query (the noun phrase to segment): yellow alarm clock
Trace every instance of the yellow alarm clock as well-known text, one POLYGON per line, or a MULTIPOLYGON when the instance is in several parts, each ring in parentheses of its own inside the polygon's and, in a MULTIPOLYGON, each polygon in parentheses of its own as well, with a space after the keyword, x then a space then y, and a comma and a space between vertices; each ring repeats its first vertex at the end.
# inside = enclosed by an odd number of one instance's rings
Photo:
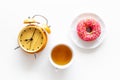
POLYGON ((32 54, 34 54, 44 49, 46 45, 48 40, 47 33, 48 33, 52 32, 50 30, 50 26, 48 26, 48 21, 44 16, 40 15, 36 15, 31 18, 30 17, 24 21, 24 24, 27 24, 20 32, 18 36, 18 41, 19 47, 25 51, 26 52, 32 54), (46 22, 42 24, 44 25, 40 26, 39 25, 40 23, 35 20, 35 17, 38 16, 44 19, 45 19, 46 22))

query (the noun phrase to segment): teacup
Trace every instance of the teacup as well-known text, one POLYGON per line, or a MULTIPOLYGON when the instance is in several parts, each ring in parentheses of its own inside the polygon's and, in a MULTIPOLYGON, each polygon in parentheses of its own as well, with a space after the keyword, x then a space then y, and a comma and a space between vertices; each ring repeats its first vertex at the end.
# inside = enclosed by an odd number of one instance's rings
POLYGON ((54 46, 50 54, 49 58, 51 63, 55 68, 60 69, 64 69, 68 67, 72 64, 74 55, 73 52, 72 48, 66 44, 59 44, 55 46, 54 46))

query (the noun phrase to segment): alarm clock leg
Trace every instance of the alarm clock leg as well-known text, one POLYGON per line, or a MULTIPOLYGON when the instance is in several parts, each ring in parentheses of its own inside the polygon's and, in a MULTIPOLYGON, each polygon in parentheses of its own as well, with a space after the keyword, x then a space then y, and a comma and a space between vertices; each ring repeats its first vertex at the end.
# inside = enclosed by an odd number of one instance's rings
POLYGON ((14 48, 15 51, 17 49, 20 48, 20 46, 16 46, 18 47, 14 48))
POLYGON ((34 54, 35 60, 37 56, 37 55, 35 52, 34 54))

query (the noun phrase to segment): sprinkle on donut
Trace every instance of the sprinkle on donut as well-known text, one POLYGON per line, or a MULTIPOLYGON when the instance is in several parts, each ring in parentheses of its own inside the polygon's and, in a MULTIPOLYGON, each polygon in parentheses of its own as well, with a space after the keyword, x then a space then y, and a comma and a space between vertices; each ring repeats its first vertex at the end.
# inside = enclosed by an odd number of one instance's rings
POLYGON ((95 19, 91 18, 87 18, 89 19, 84 19, 79 22, 77 26, 77 33, 80 38, 85 41, 92 41, 96 39, 100 36, 101 32, 101 27, 99 23, 99 21, 98 23, 95 19))

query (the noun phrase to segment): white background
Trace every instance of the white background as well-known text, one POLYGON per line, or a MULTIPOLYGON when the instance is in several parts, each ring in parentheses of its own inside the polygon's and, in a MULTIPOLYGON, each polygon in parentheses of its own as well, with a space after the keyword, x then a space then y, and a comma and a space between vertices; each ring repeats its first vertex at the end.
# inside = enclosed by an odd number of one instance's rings
POLYGON ((120 42, 120 24, 119 26, 120 20, 120 4, 119 0, 77 0, 79 1, 71 0, 64 0, 66 1, 56 0, 27 0, 29 1, 22 0, 16 1, 18 0, 0 0, 0 80, 120 80, 120 46, 119 48, 120 42), (95 49, 91 50, 83 50, 74 45, 68 36, 69 36, 68 31, 72 22, 76 16, 84 12, 91 12, 95 13, 100 16, 105 23, 107 30, 106 37, 102 45, 95 49), (35 14, 40 14, 46 16, 49 21, 49 25, 51 25, 51 28, 52 32, 49 36, 49 40, 47 45, 45 49, 37 55, 37 59, 35 60, 33 56, 25 53, 20 49, 14 51, 14 49, 17 45, 17 39, 19 31, 24 27, 23 20, 27 18, 28 16, 32 16, 35 14), (51 50, 54 45, 59 43, 63 43, 64 42, 70 44, 73 48, 74 49, 75 59, 73 63, 70 67, 65 70, 61 70, 57 72, 56 72, 54 68, 50 63, 48 59, 48 55, 49 55, 51 50))

